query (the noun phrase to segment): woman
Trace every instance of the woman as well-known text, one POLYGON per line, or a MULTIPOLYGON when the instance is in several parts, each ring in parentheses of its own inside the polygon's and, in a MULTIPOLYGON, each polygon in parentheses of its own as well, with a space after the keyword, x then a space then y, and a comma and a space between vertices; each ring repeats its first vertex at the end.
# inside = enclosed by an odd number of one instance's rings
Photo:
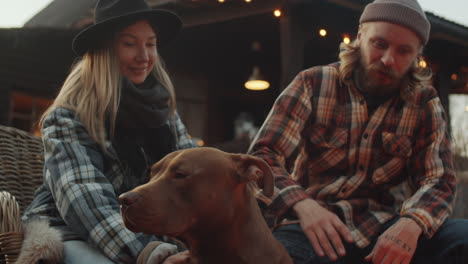
MULTIPOLYGON (((124 227, 119 211, 117 196, 147 181, 150 166, 168 153, 177 149, 194 147, 175 109, 175 98, 174 89, 158 55, 157 48, 175 37, 181 27, 181 20, 170 12, 152 9, 142 0, 99 0, 95 8, 96 22, 78 34, 73 41, 73 50, 83 58, 72 69, 52 106, 46 111, 41 120, 45 157, 44 183, 36 193, 35 199, 25 213, 24 220, 38 216, 48 219, 51 225, 63 231, 65 243, 65 263, 134 263, 139 256, 138 263, 159 263, 161 251, 165 254, 173 254, 177 251, 174 245, 165 243, 147 244, 158 239, 153 236, 132 233, 124 227), (148 252, 149 245, 152 251, 148 252)), ((167 260, 185 257, 188 253, 179 253, 167 260)))

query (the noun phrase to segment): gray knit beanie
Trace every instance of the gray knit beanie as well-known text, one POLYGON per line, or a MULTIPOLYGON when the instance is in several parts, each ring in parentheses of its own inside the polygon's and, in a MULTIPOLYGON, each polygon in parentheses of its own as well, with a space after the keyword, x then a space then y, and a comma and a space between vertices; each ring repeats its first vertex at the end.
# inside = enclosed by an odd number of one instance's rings
POLYGON ((365 22, 376 21, 386 21, 404 26, 414 31, 420 38, 425 45, 428 42, 430 30, 430 24, 417 0, 375 0, 374 2, 367 5, 364 10, 361 16, 360 21, 361 24, 365 22))

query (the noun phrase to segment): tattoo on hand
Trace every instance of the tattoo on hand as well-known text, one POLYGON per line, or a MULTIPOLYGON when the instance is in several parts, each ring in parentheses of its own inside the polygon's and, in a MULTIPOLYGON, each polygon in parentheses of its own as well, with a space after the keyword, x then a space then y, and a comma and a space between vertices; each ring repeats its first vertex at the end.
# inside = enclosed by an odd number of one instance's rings
POLYGON ((401 247, 406 250, 410 253, 412 249, 413 248, 409 247, 406 243, 405 244, 402 240, 390 235, 386 234, 384 237, 384 238, 389 240, 395 243, 401 247))

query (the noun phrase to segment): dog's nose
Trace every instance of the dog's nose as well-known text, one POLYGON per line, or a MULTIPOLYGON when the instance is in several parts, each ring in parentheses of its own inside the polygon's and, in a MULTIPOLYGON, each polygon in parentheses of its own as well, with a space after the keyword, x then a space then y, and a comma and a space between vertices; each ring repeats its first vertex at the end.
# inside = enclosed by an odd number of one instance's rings
POLYGON ((119 200, 121 204, 121 205, 126 206, 130 206, 135 203, 140 199, 140 195, 138 193, 132 192, 127 192, 125 193, 124 193, 119 196, 119 200))

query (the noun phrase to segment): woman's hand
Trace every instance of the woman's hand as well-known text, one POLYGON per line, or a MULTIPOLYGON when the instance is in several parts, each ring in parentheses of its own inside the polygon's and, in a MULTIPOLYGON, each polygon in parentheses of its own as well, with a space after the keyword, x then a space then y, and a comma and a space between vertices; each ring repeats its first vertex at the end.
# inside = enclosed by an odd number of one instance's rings
POLYGON ((349 244, 355 242, 349 230, 343 222, 333 213, 321 206, 316 201, 309 199, 305 199, 295 204, 293 208, 299 218, 301 226, 305 234, 311 243, 317 255, 322 257, 326 254, 330 260, 334 261, 338 259, 337 253, 340 256, 344 256, 346 253, 342 240, 343 237, 349 244))
POLYGON ((190 255, 189 251, 185 251, 178 253, 167 258, 162 264, 189 264, 190 262, 190 255))
POLYGON ((366 257, 366 261, 371 261, 375 264, 390 264, 394 263, 409 264, 413 256, 417 246, 417 242, 422 230, 420 226, 410 218, 401 218, 379 237, 375 246, 370 254, 366 257))
POLYGON ((139 264, 161 264, 164 260, 168 258, 172 255, 177 254, 177 246, 159 241, 152 241, 146 245, 144 249, 138 255, 136 263, 139 264))

